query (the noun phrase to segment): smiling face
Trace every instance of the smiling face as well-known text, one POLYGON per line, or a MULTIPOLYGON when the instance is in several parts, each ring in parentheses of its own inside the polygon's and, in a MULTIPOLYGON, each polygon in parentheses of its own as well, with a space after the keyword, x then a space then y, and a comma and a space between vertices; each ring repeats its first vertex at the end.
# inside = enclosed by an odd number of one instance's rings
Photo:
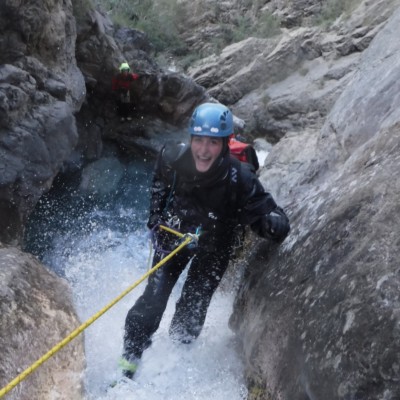
POLYGON ((223 140, 222 138, 203 136, 192 136, 191 143, 191 150, 195 165, 198 172, 207 172, 211 166, 221 153, 223 146, 223 140))

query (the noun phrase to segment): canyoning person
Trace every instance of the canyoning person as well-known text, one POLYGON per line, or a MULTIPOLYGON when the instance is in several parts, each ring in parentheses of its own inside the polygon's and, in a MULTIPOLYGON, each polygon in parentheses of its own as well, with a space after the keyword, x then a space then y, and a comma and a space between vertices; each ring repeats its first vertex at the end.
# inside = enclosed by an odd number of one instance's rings
POLYGON ((168 332, 173 340, 187 344, 197 338, 201 332, 212 296, 219 284, 233 254, 235 227, 248 225, 260 236, 279 243, 284 240, 290 229, 288 218, 269 193, 265 191, 250 165, 242 162, 230 155, 228 144, 229 138, 233 131, 233 116, 230 110, 221 104, 205 103, 195 109, 189 122, 190 144, 167 142, 159 154, 156 162, 151 192, 150 214, 147 225, 156 237, 153 266, 160 262, 167 252, 175 248, 177 237, 158 228, 161 223, 183 233, 200 233, 197 246, 186 246, 149 277, 145 290, 128 313, 125 322, 124 347, 121 367, 125 376, 132 378, 144 350, 150 346, 152 336, 158 328, 172 290, 183 270, 191 262, 168 332))
POLYGON ((117 112, 122 122, 126 120, 131 120, 132 105, 131 98, 131 86, 132 82, 138 79, 139 75, 135 73, 132 73, 129 64, 126 62, 124 62, 120 65, 118 74, 112 78, 112 90, 115 94, 117 106, 117 112))

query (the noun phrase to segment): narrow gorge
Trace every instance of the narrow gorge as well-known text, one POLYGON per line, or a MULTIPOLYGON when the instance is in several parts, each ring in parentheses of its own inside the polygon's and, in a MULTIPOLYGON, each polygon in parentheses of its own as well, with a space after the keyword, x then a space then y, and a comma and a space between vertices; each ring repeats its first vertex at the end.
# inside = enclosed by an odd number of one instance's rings
MULTIPOLYGON (((195 106, 206 101, 218 101, 233 109, 237 131, 269 153, 259 171, 260 180, 286 210, 292 223, 291 233, 280 247, 249 235, 245 256, 235 265, 234 306, 226 324, 235 336, 235 350, 243 362, 245 389, 231 394, 252 400, 396 400, 400 398, 399 374, 400 362, 400 271, 397 260, 400 186, 396 178, 400 160, 400 4, 399 0, 353 1, 340 8, 341 1, 214 1, 180 2, 187 13, 181 35, 187 49, 199 55, 187 68, 179 67, 179 57, 167 53, 168 62, 163 63, 146 33, 113 23, 108 12, 98 7, 79 7, 76 1, 58 0, 19 2, 4 0, 0 6, 0 319, 0 389, 81 323, 71 290, 78 276, 57 274, 44 260, 30 254, 26 240, 34 213, 59 182, 78 176, 80 190, 114 190, 136 167, 129 168, 130 162, 149 162, 167 139, 185 140, 187 120, 195 106), (120 63, 126 59, 140 78, 135 82, 135 113, 132 121, 120 124, 112 97, 111 80, 120 63), (228 27, 238 26, 241 15, 256 23, 261 16, 274 21, 271 33, 260 35, 261 29, 237 41, 223 42, 228 27), (94 187, 98 174, 113 169, 105 184, 94 187)), ((63 352, 55 356, 5 396, 10 399, 86 399, 84 378, 85 364, 84 337, 80 336, 63 352)), ((100 237, 102 245, 118 247, 119 240, 113 233, 100 237)), ((129 213, 145 213, 141 208, 131 207, 129 213)))

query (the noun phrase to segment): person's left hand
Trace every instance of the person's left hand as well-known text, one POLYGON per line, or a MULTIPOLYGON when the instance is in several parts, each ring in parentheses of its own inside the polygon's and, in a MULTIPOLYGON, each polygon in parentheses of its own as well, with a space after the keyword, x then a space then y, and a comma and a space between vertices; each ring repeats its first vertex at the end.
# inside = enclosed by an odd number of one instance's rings
POLYGON ((271 214, 266 215, 265 220, 267 227, 267 229, 272 238, 279 240, 283 240, 287 235, 290 229, 290 226, 286 217, 274 212, 269 213, 271 214))

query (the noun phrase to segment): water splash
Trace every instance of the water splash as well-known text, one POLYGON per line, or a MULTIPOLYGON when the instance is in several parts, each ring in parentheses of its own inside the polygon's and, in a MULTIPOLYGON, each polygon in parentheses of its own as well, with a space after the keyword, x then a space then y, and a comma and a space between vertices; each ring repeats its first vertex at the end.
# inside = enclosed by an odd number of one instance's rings
MULTIPOLYGON (((231 313, 233 294, 219 289, 212 300, 203 331, 197 341, 189 345, 173 344, 168 334, 168 327, 186 274, 184 273, 175 286, 159 329, 154 336, 153 344, 143 355, 142 362, 134 380, 124 380, 118 366, 118 361, 121 356, 125 317, 129 309, 144 290, 145 281, 85 330, 85 349, 87 364, 85 375, 86 400, 130 399, 163 400, 188 399, 241 400, 246 398, 247 394, 242 377, 242 364, 234 349, 235 341, 233 333, 228 329, 228 320, 231 313), (116 381, 116 385, 111 388, 110 384, 116 381)), ((82 322, 91 317, 141 277, 148 269, 149 242, 145 222, 147 215, 148 191, 150 175, 137 173, 133 165, 128 167, 129 179, 122 182, 123 186, 117 191, 120 197, 116 199, 82 199, 71 186, 66 192, 53 194, 43 199, 41 208, 31 222, 33 226, 30 245, 33 251, 40 249, 40 256, 45 263, 70 282, 77 311, 82 322)))
MULTIPOLYGON (((155 335, 152 346, 144 353, 141 364, 134 381, 124 380, 118 368, 118 361, 122 352, 123 327, 126 314, 131 306, 144 289, 145 281, 84 332, 87 362, 86 379, 87 399, 134 399, 138 400, 175 399, 179 398, 190 399, 245 399, 246 391, 242 379, 242 367, 240 359, 234 351, 234 337, 227 325, 232 306, 232 294, 220 291, 216 293, 211 303, 203 331, 197 341, 189 345, 176 344, 169 337, 168 328, 181 287, 185 276, 182 276, 173 292, 159 329, 155 335), (111 389, 108 385, 117 380, 117 385, 111 389)), ((72 285, 80 317, 85 320, 114 298, 146 272, 148 261, 148 245, 145 232, 140 230, 124 237, 113 232, 98 234, 87 239, 92 245, 81 243, 84 250, 69 256, 65 266, 65 275, 72 285)))

